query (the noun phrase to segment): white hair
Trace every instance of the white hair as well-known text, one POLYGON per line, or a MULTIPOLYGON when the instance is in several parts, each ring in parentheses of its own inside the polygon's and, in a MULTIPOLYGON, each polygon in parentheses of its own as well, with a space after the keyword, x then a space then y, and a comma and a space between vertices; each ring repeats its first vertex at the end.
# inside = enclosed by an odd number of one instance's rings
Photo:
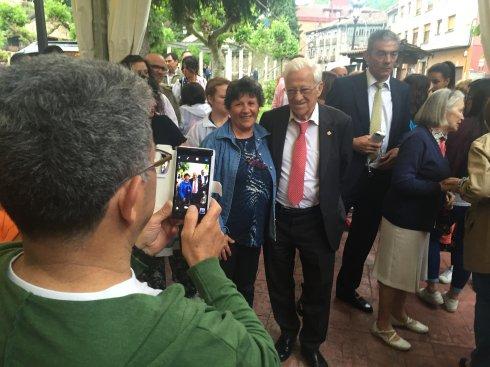
POLYGON ((443 88, 432 93, 421 107, 415 116, 415 121, 420 125, 424 125, 431 128, 443 127, 448 125, 446 118, 446 113, 451 111, 459 102, 464 101, 464 94, 457 90, 451 90, 447 88, 443 88))
POLYGON ((315 82, 319 83, 322 82, 322 71, 317 64, 313 63, 305 58, 303 57, 297 57, 288 62, 285 67, 283 73, 283 77, 286 79, 288 75, 292 72, 298 71, 308 67, 312 71, 315 82))

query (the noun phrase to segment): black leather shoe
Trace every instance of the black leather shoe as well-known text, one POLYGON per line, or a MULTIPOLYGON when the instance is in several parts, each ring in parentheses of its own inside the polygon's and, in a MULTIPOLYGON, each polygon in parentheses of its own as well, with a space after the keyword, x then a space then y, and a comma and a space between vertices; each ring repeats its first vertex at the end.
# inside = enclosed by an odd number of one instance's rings
POLYGON ((322 355, 318 350, 310 350, 301 348, 301 353, 306 362, 306 364, 310 367, 328 367, 328 363, 322 355))
POLYGON ((355 308, 360 310, 366 313, 373 313, 373 309, 372 305, 367 302, 367 301, 356 292, 349 294, 339 293, 335 294, 337 298, 349 304, 355 308))
POLYGON ((296 337, 293 337, 286 334, 281 334, 275 345, 276 350, 279 356, 281 362, 287 360, 290 356, 293 350, 294 345, 296 341, 296 337))

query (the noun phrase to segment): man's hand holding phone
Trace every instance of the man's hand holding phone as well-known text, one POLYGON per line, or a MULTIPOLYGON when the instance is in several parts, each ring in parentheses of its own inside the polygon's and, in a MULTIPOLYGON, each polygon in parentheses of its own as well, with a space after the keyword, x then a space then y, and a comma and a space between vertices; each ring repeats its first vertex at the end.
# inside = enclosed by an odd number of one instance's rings
POLYGON ((364 154, 377 154, 381 147, 382 143, 383 142, 376 142, 372 140, 372 135, 365 135, 363 136, 357 137, 353 139, 353 149, 358 152, 364 154))
POLYGON ((182 253, 190 267, 195 265, 200 262, 209 258, 220 256, 224 247, 228 245, 228 241, 229 237, 222 232, 219 222, 219 216, 221 212, 221 207, 213 198, 207 213, 198 224, 198 211, 196 207, 192 205, 188 208, 184 221, 184 226, 181 235, 181 241, 182 253))

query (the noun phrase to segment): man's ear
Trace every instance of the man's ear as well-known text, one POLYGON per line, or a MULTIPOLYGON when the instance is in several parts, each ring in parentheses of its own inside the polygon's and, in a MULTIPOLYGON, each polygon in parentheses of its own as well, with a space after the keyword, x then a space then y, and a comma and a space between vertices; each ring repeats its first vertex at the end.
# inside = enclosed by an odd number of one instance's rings
POLYGON ((126 182, 123 187, 119 195, 118 205, 121 216, 128 224, 132 224, 136 221, 137 213, 136 206, 139 201, 143 200, 142 196, 144 188, 144 182, 141 176, 137 175, 126 182))

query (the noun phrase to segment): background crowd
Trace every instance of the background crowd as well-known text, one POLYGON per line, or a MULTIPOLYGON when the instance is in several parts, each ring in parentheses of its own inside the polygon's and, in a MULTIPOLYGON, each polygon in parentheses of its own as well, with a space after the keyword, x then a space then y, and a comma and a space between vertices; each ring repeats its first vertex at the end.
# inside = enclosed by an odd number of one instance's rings
MULTIPOLYGON (((459 294, 472 277, 477 299, 475 310, 475 349, 470 357, 461 359, 460 366, 490 366, 490 134, 490 80, 484 79, 456 83, 454 65, 449 61, 431 66, 426 75, 413 74, 400 81, 392 76, 401 42, 390 30, 372 32, 365 56, 367 70, 349 75, 343 66, 326 72, 299 56, 287 63, 274 93, 273 109, 258 116, 265 99, 259 83, 248 77, 232 81, 219 77, 208 80, 199 74, 198 61, 191 55, 184 55, 180 63, 175 54, 125 57, 120 63, 146 82, 121 74, 137 86, 130 93, 135 100, 148 99, 150 113, 140 118, 151 128, 153 144, 182 145, 215 149, 214 179, 223 185, 223 195, 216 198, 222 208, 210 212, 219 223, 220 243, 208 257, 217 257, 227 281, 216 264, 201 265, 192 259, 187 219, 180 233, 167 236, 174 250, 169 259, 174 280, 184 286, 186 298, 200 297, 221 311, 232 311, 231 327, 203 318, 206 331, 215 325, 231 328, 220 337, 226 343, 234 332, 234 321, 245 326, 236 347, 242 353, 250 347, 249 365, 272 365, 288 359, 298 338, 304 359, 309 366, 328 366, 318 347, 327 339, 335 256, 344 228, 349 227, 340 270, 336 280, 336 298, 364 313, 373 313, 372 303, 358 292, 366 259, 378 236, 374 275, 379 283, 379 306, 371 328, 372 334, 396 350, 410 350, 411 344, 396 333, 398 327, 425 335, 430 329, 406 310, 407 293, 416 293, 423 302, 443 307, 448 313, 457 311, 459 294), (261 252, 263 257, 271 306, 281 334, 274 346, 249 307, 253 306, 255 284, 261 252), (295 299, 294 264, 297 251, 302 265, 303 282, 299 300, 295 299), (449 244, 452 267, 440 274, 440 251, 449 244), (441 294, 436 286, 439 281, 452 283, 449 292, 441 294), (218 303, 219 285, 233 301, 218 303), (352 215, 350 223, 345 221, 346 212, 352 215)), ((0 184, 0 202, 18 223, 21 235, 4 210, 0 219, 1 239, 11 241, 25 235, 23 262, 33 256, 36 239, 51 227, 40 229, 21 214, 25 208, 9 197, 10 184, 0 184)), ((136 276, 155 290, 135 292, 170 298, 166 284, 164 263, 146 243, 133 249, 133 255, 147 266, 136 276)), ((49 292, 33 292, 35 286, 53 290, 60 284, 34 280, 30 272, 9 257, 9 277, 21 289, 51 299, 49 292)), ((198 175, 183 174, 178 192, 182 200, 190 200, 198 175)), ((129 182, 117 190, 121 208, 139 205, 129 199, 129 182)), ((135 243, 146 222, 142 220, 131 231, 135 243)), ((36 68, 28 62, 19 64, 19 75, 36 68)), ((102 64, 83 64, 89 75, 91 67, 104 74, 102 64)), ((0 107, 7 108, 9 93, 0 93, 0 107)), ((6 68, 4 80, 9 86, 16 77, 6 68)), ((10 157, 0 159, 0 171, 10 167, 10 157)), ((0 134, 0 151, 9 149, 0 134)), ((76 64, 61 63, 66 73, 76 64)), ((118 218, 116 203, 108 211, 118 218)), ((227 355, 222 358, 233 365, 233 358, 227 355)), ((49 58, 39 64, 47 68, 49 58)), ((122 73, 113 65, 111 73, 122 73)), ((212 226, 205 219, 200 226, 212 226)), ((105 133, 123 134, 120 130, 105 133)))

